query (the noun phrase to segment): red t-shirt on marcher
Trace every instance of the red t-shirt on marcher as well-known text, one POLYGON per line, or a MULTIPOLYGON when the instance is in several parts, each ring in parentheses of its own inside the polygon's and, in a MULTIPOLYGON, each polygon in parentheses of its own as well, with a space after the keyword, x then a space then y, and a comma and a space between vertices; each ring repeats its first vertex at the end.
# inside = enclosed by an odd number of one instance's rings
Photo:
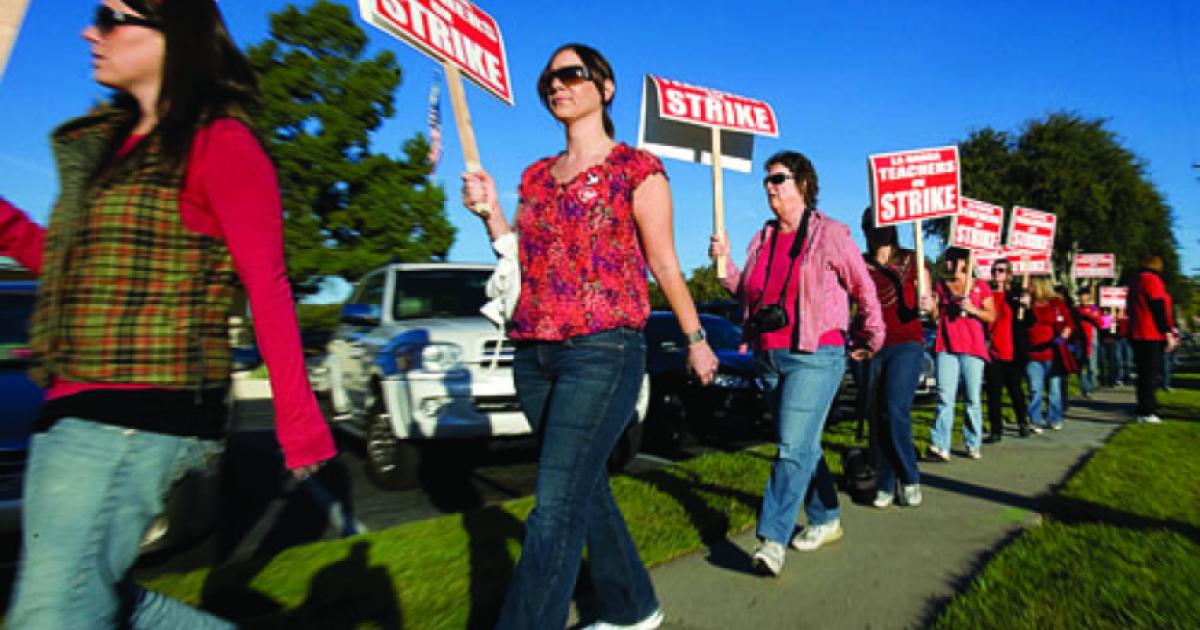
POLYGON ((996 317, 990 327, 989 333, 991 344, 991 354, 993 359, 1008 362, 1014 361, 1013 324, 1014 312, 1006 300, 1006 292, 1002 290, 994 290, 992 295, 995 308, 996 317))
POLYGON ((899 278, 902 295, 897 294, 895 282, 873 264, 868 264, 867 268, 875 285, 878 299, 881 305, 886 332, 884 348, 907 342, 923 343, 924 333, 919 316, 905 322, 900 319, 901 298, 906 306, 917 309, 916 286, 917 265, 913 264, 916 256, 906 249, 903 254, 899 263, 883 265, 899 278))
POLYGON ((1044 303, 1035 303, 1032 307, 1032 312, 1036 321, 1030 326, 1029 331, 1030 350, 1029 357, 1031 361, 1051 361, 1053 357, 1053 349, 1047 346, 1038 350, 1039 346, 1047 344, 1061 334, 1063 330, 1071 326, 1071 318, 1070 313, 1064 301, 1056 297, 1044 303))
POLYGON ((1139 275, 1135 286, 1131 289, 1127 311, 1129 313, 1130 337, 1135 340, 1164 341, 1166 337, 1166 331, 1160 331, 1154 319, 1150 304, 1152 300, 1163 300, 1167 319, 1168 331, 1173 328, 1171 296, 1166 292, 1164 283, 1158 274, 1148 271, 1143 271, 1139 275))

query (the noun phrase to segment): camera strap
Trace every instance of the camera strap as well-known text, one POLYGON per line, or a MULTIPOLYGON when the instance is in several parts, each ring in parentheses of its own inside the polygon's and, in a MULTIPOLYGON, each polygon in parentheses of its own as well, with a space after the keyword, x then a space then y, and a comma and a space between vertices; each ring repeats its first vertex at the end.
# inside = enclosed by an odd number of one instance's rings
MULTIPOLYGON (((788 270, 779 296, 776 302, 779 307, 784 307, 786 295, 795 266, 795 262, 803 248, 807 235, 809 219, 813 210, 806 208, 796 235, 789 252, 789 261, 788 270)), ((757 311, 766 297, 778 235, 780 231, 778 221, 775 221, 775 227, 771 237, 771 243, 769 247, 766 272, 763 283, 762 291, 750 309, 751 314, 757 311)))

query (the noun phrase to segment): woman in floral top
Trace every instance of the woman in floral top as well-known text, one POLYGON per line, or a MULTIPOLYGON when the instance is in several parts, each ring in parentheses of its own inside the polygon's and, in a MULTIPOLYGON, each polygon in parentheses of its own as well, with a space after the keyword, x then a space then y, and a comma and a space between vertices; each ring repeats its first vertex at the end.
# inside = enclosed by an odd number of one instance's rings
MULTIPOLYGON (((535 507, 528 518, 521 557, 500 615, 499 628, 564 627, 585 543, 589 551, 589 569, 599 605, 597 628, 657 628, 664 619, 645 568, 638 557, 610 489, 606 469, 607 458, 632 417, 644 370, 645 346, 641 331, 649 312, 646 270, 654 274, 689 339, 689 366, 705 384, 712 381, 718 362, 703 338, 697 314, 681 274, 674 250, 670 191, 662 165, 654 156, 616 141, 608 109, 616 89, 611 66, 598 51, 581 44, 568 44, 556 50, 538 80, 538 96, 566 131, 566 151, 531 164, 522 175, 515 225, 519 240, 520 293, 508 332, 518 343, 514 364, 515 385, 525 414, 543 438, 535 507)), ((464 173, 463 204, 482 216, 493 240, 512 231, 498 204, 495 183, 485 172, 464 173)))

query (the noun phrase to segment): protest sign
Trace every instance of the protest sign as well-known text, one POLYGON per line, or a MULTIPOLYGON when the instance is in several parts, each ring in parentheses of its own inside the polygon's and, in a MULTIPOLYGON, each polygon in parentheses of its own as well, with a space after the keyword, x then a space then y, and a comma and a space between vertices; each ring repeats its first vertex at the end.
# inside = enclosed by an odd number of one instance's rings
MULTIPOLYGON (((773 109, 767 103, 717 90, 648 75, 644 84, 641 119, 639 125, 639 146, 662 157, 712 164, 714 234, 724 234, 723 167, 727 167, 743 172, 750 172, 754 135, 778 136, 778 125, 773 109)), ((725 257, 716 260, 716 276, 724 280, 726 271, 725 257)))
POLYGON ((1013 209, 1007 244, 1010 249, 1038 252, 1050 252, 1053 248, 1057 217, 1053 213, 1022 207, 1016 205, 1013 209))
POLYGON ((1115 255, 1107 252, 1107 254, 1077 254, 1074 259, 1073 270, 1073 277, 1078 279, 1089 278, 1114 278, 1116 274, 1115 255))
POLYGON ((1099 304, 1101 308, 1123 309, 1126 305, 1128 293, 1128 287, 1123 287, 1103 286, 1099 288, 1099 304))
POLYGON ((958 150, 956 146, 933 148, 872 155, 868 157, 876 226, 880 227, 955 215, 959 209, 960 176, 958 150))
POLYGON ((1046 252, 1033 252, 1015 251, 1005 247, 994 250, 983 250, 974 252, 976 275, 983 278, 991 278, 991 268, 998 259, 1007 259, 1011 265, 1013 276, 1046 275, 1051 274, 1051 265, 1050 254, 1046 252))
POLYGON ((951 237, 950 246, 971 249, 977 253, 985 251, 994 251, 1000 249, 1002 229, 1004 222, 1004 208, 969 198, 961 197, 958 213, 954 217, 951 228, 951 237))
MULTIPOLYGON (((514 102, 503 40, 499 26, 493 18, 466 0, 359 0, 360 14, 365 21, 442 62, 467 172, 483 170, 462 83, 463 74, 474 83, 511 106, 514 102)), ((473 210, 485 218, 489 209, 481 205, 473 210)))
POLYGON ((455 66, 472 82, 510 105, 514 102, 504 45, 499 26, 492 17, 465 0, 359 0, 360 13, 365 21, 406 42, 438 61, 455 66))
MULTIPOLYGON (((958 212, 961 184, 958 151, 957 145, 870 155, 868 161, 875 225, 879 227, 911 222, 914 230, 914 248, 918 260, 924 260, 923 236, 921 225, 922 220, 954 215, 958 212)), ((918 267, 918 293, 924 295, 928 286, 924 265, 918 267)))

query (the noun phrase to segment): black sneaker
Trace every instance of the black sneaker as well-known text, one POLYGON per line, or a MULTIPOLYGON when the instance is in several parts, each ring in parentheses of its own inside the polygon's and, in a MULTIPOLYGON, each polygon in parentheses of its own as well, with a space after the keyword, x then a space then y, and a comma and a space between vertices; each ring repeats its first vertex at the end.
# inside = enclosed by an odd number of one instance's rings
POLYGON ((1003 437, 999 435, 989 435, 983 438, 983 443, 988 444, 992 444, 999 443, 1003 437))

